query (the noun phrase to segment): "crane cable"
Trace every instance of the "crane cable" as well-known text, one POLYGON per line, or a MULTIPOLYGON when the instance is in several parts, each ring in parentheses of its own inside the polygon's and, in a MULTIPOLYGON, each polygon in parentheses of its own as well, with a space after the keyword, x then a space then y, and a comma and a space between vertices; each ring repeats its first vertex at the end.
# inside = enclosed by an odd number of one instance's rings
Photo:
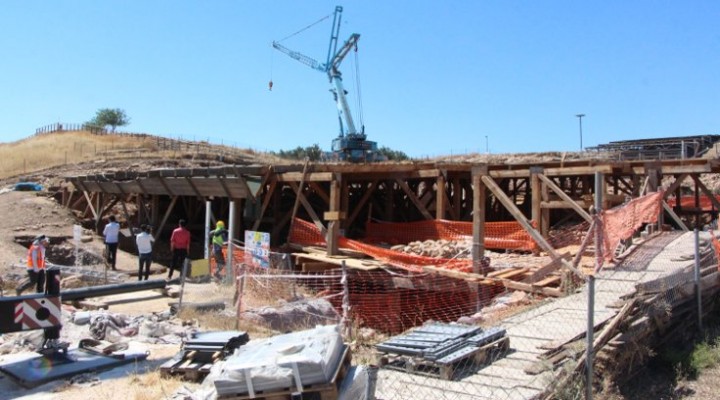
POLYGON ((270 70, 270 79, 268 85, 269 92, 270 91, 272 91, 273 85, 273 69, 274 53, 271 47, 271 51, 270 70))
POLYGON ((317 21, 295 32, 277 41, 277 43, 279 43, 294 36, 299 34, 308 29, 329 18, 331 14, 328 14, 317 21))
POLYGON ((360 123, 361 133, 364 133, 364 127, 362 101, 361 87, 360 80, 359 59, 356 44, 354 53, 355 75, 355 83, 357 96, 356 100, 356 104, 358 112, 358 120, 360 123))
MULTIPOLYGON (((328 14, 315 22, 289 35, 275 42, 279 43, 299 34, 307 30, 325 20, 329 18, 331 14, 328 14)), ((270 80, 268 84, 269 91, 272 91, 273 86, 272 73, 272 68, 273 56, 274 52, 271 51, 271 75, 270 80)))

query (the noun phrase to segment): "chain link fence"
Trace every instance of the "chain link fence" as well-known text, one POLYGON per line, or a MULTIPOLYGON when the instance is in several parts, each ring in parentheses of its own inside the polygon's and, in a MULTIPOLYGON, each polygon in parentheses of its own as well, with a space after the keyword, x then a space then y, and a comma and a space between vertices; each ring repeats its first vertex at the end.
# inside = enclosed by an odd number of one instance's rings
MULTIPOLYGON (((552 253, 518 249, 517 241, 508 242, 512 249, 503 249, 499 240, 486 252, 482 274, 472 273, 470 238, 440 239, 396 245, 370 240, 354 248, 372 253, 375 257, 329 257, 293 258, 288 254, 270 253, 270 268, 258 268, 244 262, 243 248, 235 249, 238 318, 285 332, 309 329, 317 325, 340 324, 345 341, 351 345, 353 364, 377 367, 374 389, 376 399, 571 399, 590 398, 631 380, 662 346, 675 341, 696 338, 713 307, 718 288, 717 242, 710 231, 669 230, 660 218, 662 195, 653 194, 592 217, 593 221, 552 230, 548 241, 553 247, 552 253), (407 257, 393 262, 383 251, 407 252, 418 258, 417 246, 450 248, 435 264, 418 263, 411 267, 407 257), (378 246, 378 251, 362 246, 378 246)), ((501 234, 517 234, 506 226, 501 234)), ((296 229, 307 229, 302 223, 295 223, 296 229)))

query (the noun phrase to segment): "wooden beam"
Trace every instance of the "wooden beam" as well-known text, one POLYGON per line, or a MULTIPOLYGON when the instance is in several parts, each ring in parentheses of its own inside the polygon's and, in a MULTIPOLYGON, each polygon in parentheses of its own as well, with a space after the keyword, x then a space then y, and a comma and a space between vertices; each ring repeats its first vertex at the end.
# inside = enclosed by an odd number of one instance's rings
POLYGON ((541 180, 562 199, 569 204, 571 208, 575 211, 584 219, 589 222, 593 221, 592 220, 591 216, 584 210, 571 198, 550 179, 542 174, 537 174, 538 178, 541 180))
POLYGON ((688 174, 681 174, 675 176, 675 180, 666 190, 663 196, 664 199, 668 199, 681 185, 686 178, 687 178, 688 174))
POLYGON ((158 177, 157 179, 170 196, 176 196, 176 194, 172 191, 167 183, 166 183, 164 178, 162 177, 158 177))
POLYGON ((378 181, 374 180, 368 184, 368 186, 363 195, 348 218, 345 222, 345 226, 347 227, 353 224, 359 213, 371 197, 374 192, 378 186, 378 181))
POLYGON ((432 220, 433 218, 432 216, 415 194, 409 186, 405 181, 400 179, 396 179, 396 181, 400 186, 409 198, 427 220, 432 220))
POLYGON ((271 179, 271 177, 273 181, 276 181, 275 177, 273 173, 274 171, 272 166, 270 166, 263 175, 262 179, 257 191, 255 192, 254 197, 254 198, 258 198, 262 192, 265 187, 271 179))
POLYGON ((257 231, 261 223, 267 208, 273 196, 274 190, 277 184, 277 181, 273 179, 270 183, 270 185, 264 197, 260 212, 253 226, 253 231, 257 231))
MULTIPOLYGON (((250 200, 254 202, 255 201, 255 197, 247 183, 246 179, 241 173, 235 164, 234 166, 233 164, 232 168, 239 182, 243 185, 246 192, 250 196, 250 200)), ((228 191, 227 187, 225 190, 228 191)))
POLYGON ((483 182, 482 178, 486 178, 488 171, 486 164, 481 166, 473 167, 472 171, 473 199, 473 240, 472 249, 473 273, 477 274, 482 272, 482 262, 484 258, 485 248, 485 240, 486 198, 486 186, 483 182))
POLYGON ((91 211, 96 222, 97 223, 99 219, 98 213, 96 211, 92 203, 92 201, 90 197, 86 191, 83 191, 83 195, 84 195, 87 202, 88 206, 91 211))
MULTIPOLYGON (((308 182, 308 186, 328 205, 330 204, 330 197, 320 185, 316 182, 308 182)), ((331 183, 332 185, 332 180, 331 183)))
POLYGON ((156 232, 159 234, 161 233, 177 201, 178 197, 179 196, 173 196, 171 202, 166 211, 156 232))
MULTIPOLYGON (((551 168, 544 168, 544 174, 548 176, 570 176, 591 175, 597 172, 612 173, 613 169, 612 165, 598 165, 594 166, 569 167, 551 168)), ((516 170, 490 170, 489 175, 495 179, 514 178, 527 178, 530 174, 530 169, 518 169, 516 170)))
POLYGON ((662 206, 664 209, 679 226, 684 232, 688 232, 689 230, 688 228, 680 218, 672 209, 667 203, 665 200, 662 200, 662 206))
MULTIPOLYGON (((290 219, 289 221, 290 225, 288 233, 288 240, 285 240, 288 242, 293 229, 294 224, 294 220, 298 210, 301 198, 301 191, 303 190, 305 183, 305 178, 307 177, 308 173, 309 160, 306 159, 304 164, 301 178, 300 183, 299 190, 297 190, 291 185, 290 185, 293 190, 295 190, 296 195, 292 210, 290 215, 290 219)), ((280 174, 276 174, 276 180, 280 181, 280 174)), ((294 181, 290 182, 294 184, 294 181)))
POLYGON ((497 185, 491 177, 487 176, 482 176, 481 178, 485 185, 513 216, 543 250, 547 252, 553 259, 561 259, 562 265, 574 273, 579 277, 583 277, 583 274, 575 268, 560 255, 555 250, 545 239, 545 238, 530 225, 522 213, 497 185))
MULTIPOLYGON (((225 178, 221 176, 218 176, 217 179, 223 189, 223 192, 225 192, 225 197, 226 195, 228 199, 232 200, 232 195, 230 192, 230 188, 227 187, 227 182, 225 182, 225 178)), ((191 183, 189 184, 193 186, 193 188, 197 194, 201 193, 197 190, 197 187, 191 183)), ((250 192, 250 188, 246 188, 248 193, 252 196, 250 192)), ((241 178, 239 179, 244 182, 246 181, 241 178)), ((203 199, 203 196, 198 196, 202 199, 203 199)), ((244 185, 247 187, 247 184, 244 185)))
POLYGON ((720 210, 720 203, 708 188, 701 182, 697 176, 692 177, 696 185, 709 199, 717 210, 720 210))
POLYGON ((541 182, 539 177, 543 172, 542 167, 531 167, 530 169, 531 213, 531 218, 538 227, 541 226, 542 198, 542 194, 541 182))
MULTIPOLYGON (((339 254, 339 230, 341 223, 338 219, 328 221, 327 250, 327 255, 331 256, 339 254)), ((338 173, 330 183, 329 211, 332 213, 340 213, 341 203, 341 193, 342 175, 338 173)))
POLYGON ((447 200, 445 187, 446 185, 446 180, 444 174, 439 174, 436 179, 436 212, 435 219, 440 220, 445 219, 446 211, 447 200))
POLYGON ((326 182, 332 180, 333 172, 311 172, 307 173, 303 172, 287 172, 285 173, 276 173, 277 180, 280 182, 291 182, 304 181, 302 182, 321 181, 326 182))
MULTIPOLYGON (((193 182, 193 179, 189 177, 185 177, 186 181, 187 181, 189 186, 191 187, 198 198, 200 200, 204 201, 205 199, 204 197, 193 182)), ((232 197, 221 177, 217 178, 224 190, 227 195, 228 199, 232 197)))
MULTIPOLYGON (((295 191, 297 197, 304 208, 320 231, 322 236, 326 236, 327 232, 327 228, 323 224, 317 214, 312 207, 312 206, 307 200, 298 186, 295 182, 288 182, 289 186, 295 191)), ((291 224, 292 227, 292 221, 291 224)))

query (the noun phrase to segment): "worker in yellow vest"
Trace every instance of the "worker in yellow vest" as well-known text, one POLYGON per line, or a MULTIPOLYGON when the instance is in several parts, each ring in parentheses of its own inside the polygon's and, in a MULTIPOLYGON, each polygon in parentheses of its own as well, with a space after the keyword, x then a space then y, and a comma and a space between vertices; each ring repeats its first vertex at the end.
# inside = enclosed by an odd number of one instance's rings
POLYGON ((49 244, 49 238, 44 235, 36 236, 28 250, 27 257, 27 263, 28 281, 25 282, 20 286, 16 288, 16 294, 19 295, 25 290, 33 285, 36 285, 36 293, 43 293, 45 288, 45 257, 46 249, 49 244))

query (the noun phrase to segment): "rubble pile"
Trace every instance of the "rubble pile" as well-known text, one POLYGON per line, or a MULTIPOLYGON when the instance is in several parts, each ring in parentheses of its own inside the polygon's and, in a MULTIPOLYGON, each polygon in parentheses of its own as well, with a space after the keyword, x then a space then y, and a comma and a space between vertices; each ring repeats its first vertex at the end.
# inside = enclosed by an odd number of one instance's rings
POLYGON ((453 240, 440 240, 413 241, 406 245, 398 245, 391 248, 393 250, 409 254, 438 258, 445 258, 470 259, 472 255, 472 243, 470 239, 457 241, 453 240))
POLYGON ((586 222, 582 223, 554 228, 550 231, 548 241, 552 246, 556 249, 572 245, 579 245, 582 241, 589 230, 590 224, 586 222))
MULTIPOLYGON (((161 313, 156 313, 140 316, 130 316, 122 314, 108 312, 104 310, 92 311, 75 310, 74 307, 64 305, 62 314, 63 326, 61 333, 61 340, 74 343, 86 338, 92 338, 113 343, 126 342, 132 340, 154 344, 178 344, 197 331, 197 327, 184 325, 183 321, 173 316, 169 312, 161 313)), ((43 340, 43 330, 32 330, 0 335, 0 355, 7 354, 13 354, 28 351, 35 351, 41 344, 43 340)))

